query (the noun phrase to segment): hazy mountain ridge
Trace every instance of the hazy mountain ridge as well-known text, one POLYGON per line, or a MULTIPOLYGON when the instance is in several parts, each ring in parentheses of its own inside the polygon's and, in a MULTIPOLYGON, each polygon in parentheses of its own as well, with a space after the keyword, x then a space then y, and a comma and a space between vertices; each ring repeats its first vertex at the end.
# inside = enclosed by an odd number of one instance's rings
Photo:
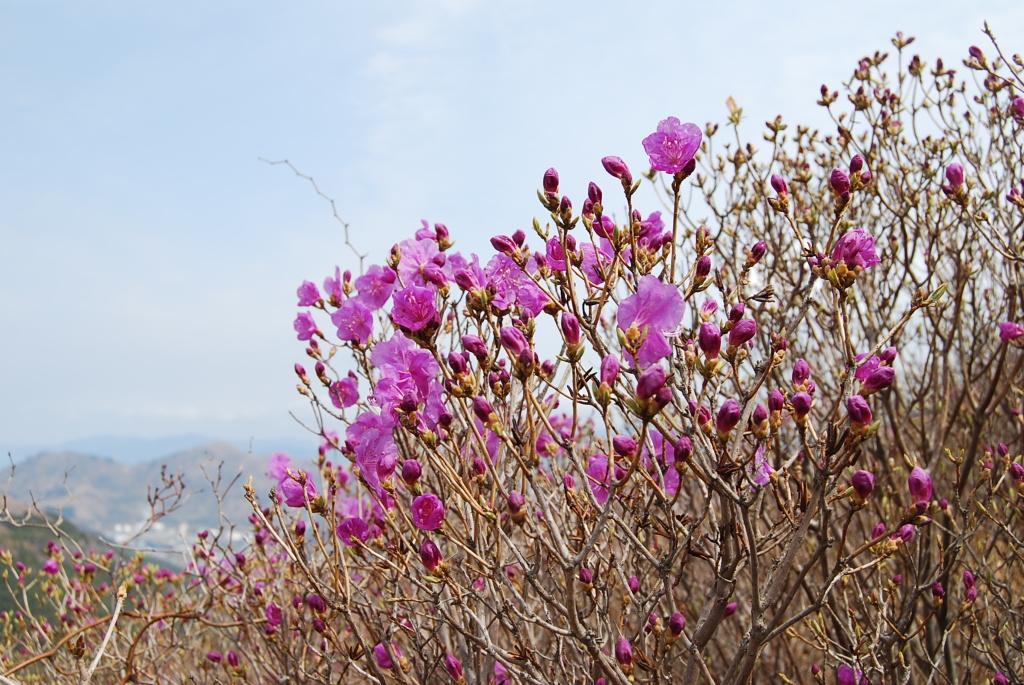
POLYGON ((295 438, 251 438, 232 440, 222 440, 199 434, 186 434, 159 438, 140 438, 106 435, 49 443, 21 444, 0 441, 0 453, 10 455, 15 464, 46 453, 55 452, 65 452, 109 458, 115 461, 128 464, 139 464, 151 461, 158 461, 176 453, 202 448, 207 445, 219 442, 226 442, 243 451, 264 454, 275 452, 286 452, 297 458, 314 453, 318 442, 314 437, 307 440, 295 438))
POLYGON ((162 471, 170 478, 180 477, 184 484, 182 504, 133 544, 163 548, 181 549, 189 544, 199 530, 220 528, 219 510, 238 527, 245 528, 251 508, 244 497, 243 486, 251 476, 259 498, 265 499, 272 483, 264 474, 269 456, 249 453, 227 442, 216 442, 137 464, 127 464, 108 458, 68 451, 46 452, 15 464, 0 481, 0 488, 11 500, 34 504, 44 510, 59 510, 66 519, 113 542, 122 541, 140 529, 152 513, 146 496, 161 489, 162 471), (222 504, 218 504, 214 489, 220 492, 222 504))

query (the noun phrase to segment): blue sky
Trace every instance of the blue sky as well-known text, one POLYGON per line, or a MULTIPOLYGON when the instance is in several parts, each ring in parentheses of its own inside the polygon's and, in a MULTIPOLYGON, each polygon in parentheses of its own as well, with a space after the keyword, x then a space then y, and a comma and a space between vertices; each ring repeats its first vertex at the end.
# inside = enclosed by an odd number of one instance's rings
POLYGON ((335 265, 356 268, 328 206, 286 168, 257 161, 288 158, 334 197, 358 247, 378 262, 425 219, 447 223, 462 250, 482 249, 489 236, 526 227, 542 212, 533 193, 548 166, 560 169, 565 194, 581 198, 590 179, 603 179, 599 158, 616 153, 639 170, 646 162, 639 142, 667 115, 702 124, 725 119, 724 99, 733 95, 755 126, 781 113, 791 122, 827 124, 814 102, 822 82, 834 87, 849 76, 858 58, 888 45, 896 29, 918 37, 912 51, 958 63, 971 43, 986 47, 980 28, 989 19, 1008 52, 1024 52, 1024 5, 1017 0, 985 2, 789 2, 646 3, 473 0, 268 3, 267 2, 0 2, 0 312, 0 449, 107 434, 153 438, 194 432, 239 440, 302 436, 289 412, 308 419, 309 411, 294 391, 293 363, 305 356, 292 331, 296 288, 304 278, 320 283, 335 265))

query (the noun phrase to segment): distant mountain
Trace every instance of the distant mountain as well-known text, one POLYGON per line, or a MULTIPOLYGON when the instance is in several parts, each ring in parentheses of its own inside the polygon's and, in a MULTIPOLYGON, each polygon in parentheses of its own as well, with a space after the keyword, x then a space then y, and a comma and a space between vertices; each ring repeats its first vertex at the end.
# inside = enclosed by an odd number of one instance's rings
MULTIPOLYGON (((196 433, 152 439, 105 435, 54 443, 24 444, 5 444, 0 441, 0 454, 10 454, 16 464, 44 452, 69 452, 107 458, 126 464, 138 464, 159 459, 167 455, 199 448, 220 440, 196 433)), ((307 440, 288 438, 268 438, 229 440, 225 441, 243 451, 264 454, 275 452, 285 452, 297 458, 305 458, 314 454, 319 442, 313 437, 307 440)))
MULTIPOLYGON (((64 517, 112 542, 121 542, 141 529, 155 507, 159 512, 163 505, 157 500, 152 505, 146 499, 159 491, 163 472, 169 477, 180 474, 184 484, 183 505, 165 517, 133 544, 166 549, 184 549, 199 530, 220 528, 224 523, 217 516, 222 511, 226 519, 242 530, 247 528, 251 507, 245 499, 242 487, 251 475, 258 495, 264 502, 272 482, 264 475, 269 456, 252 454, 226 442, 218 442, 176 452, 161 458, 135 464, 122 463, 113 459, 68 451, 45 452, 15 465, 12 478, 0 476, 0 490, 23 502, 33 502, 41 509, 60 510, 64 517), (214 494, 215 489, 222 493, 220 504, 214 494)), ((296 455, 296 464, 308 461, 296 455)))

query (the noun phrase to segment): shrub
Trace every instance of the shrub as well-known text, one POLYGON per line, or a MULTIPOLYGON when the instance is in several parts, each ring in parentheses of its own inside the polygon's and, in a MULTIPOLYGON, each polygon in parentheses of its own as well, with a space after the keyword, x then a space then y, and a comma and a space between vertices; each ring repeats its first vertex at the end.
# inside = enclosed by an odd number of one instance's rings
MULTIPOLYGON (((730 101, 728 125, 699 127, 668 117, 642 143, 652 169, 636 176, 618 156, 602 160, 610 178, 570 201, 555 170, 544 173, 538 198, 549 218, 491 241, 493 255, 462 255, 444 225, 424 226, 357 278, 347 272, 300 286, 296 329, 314 368, 295 367, 324 445, 312 471, 278 454, 269 468, 278 485, 265 509, 250 487, 255 540, 242 554, 203 540, 174 603, 173 630, 149 632, 170 656, 129 666, 135 676, 168 672, 159 659, 215 683, 227 672, 259 682, 780 682, 926 682, 960 682, 969 672, 999 679, 1023 669, 1016 593, 1021 575, 1021 318, 1024 105, 1021 61, 969 50, 966 82, 939 60, 931 69, 907 49, 914 39, 896 34, 897 75, 886 77, 887 53, 862 59, 841 94, 822 85, 820 103, 835 118, 835 135, 768 121, 762 150, 743 140, 742 110, 730 101), (639 208, 641 186, 653 186, 664 205, 659 212, 639 208)), ((115 641, 126 646, 144 611, 120 623, 115 641)))

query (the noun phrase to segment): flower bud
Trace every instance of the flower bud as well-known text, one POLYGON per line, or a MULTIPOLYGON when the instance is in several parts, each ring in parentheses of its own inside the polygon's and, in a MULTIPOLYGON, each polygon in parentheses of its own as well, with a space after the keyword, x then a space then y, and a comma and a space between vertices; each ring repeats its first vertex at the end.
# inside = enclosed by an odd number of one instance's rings
POLYGON ((721 342, 721 333, 717 324, 708 322, 701 325, 698 335, 698 344, 708 359, 716 359, 720 356, 721 342))
POLYGON ((794 412, 798 418, 805 418, 809 413, 813 403, 813 399, 811 395, 805 392, 800 392, 795 394, 791 399, 791 403, 793 407, 794 412))
POLYGON ((766 241, 757 241, 750 249, 750 258, 754 264, 759 263, 766 253, 767 249, 766 241))
POLYGON ((488 353, 487 347, 483 340, 475 335, 468 334, 462 336, 461 342, 466 351, 472 354, 481 362, 487 359, 488 353))
POLYGON ((486 474, 487 469, 486 464, 481 457, 475 457, 472 461, 470 467, 472 477, 481 478, 486 474))
POLYGON ((742 409, 736 399, 728 399, 720 408, 716 421, 716 426, 720 435, 724 436, 731 432, 740 421, 742 414, 742 409))
POLYGON ((757 327, 756 322, 752 319, 742 319, 735 322, 729 333, 728 342, 731 347, 739 347, 752 339, 756 334, 757 327))
POLYGON ((918 466, 914 466, 908 479, 908 489, 912 498, 916 504, 925 504, 929 503, 932 497, 933 491, 933 484, 931 476, 925 470, 918 466))
POLYGON ((885 533, 886 529, 886 525, 883 523, 879 523, 872 529, 871 538, 873 540, 877 539, 885 533))
POLYGON ((810 379, 811 373, 810 367, 808 363, 805 359, 799 359, 795 364, 792 372, 791 379, 794 386, 802 386, 810 379))
POLYGON ((629 641, 625 638, 620 638, 617 642, 615 646, 614 652, 616 660, 628 674, 633 668, 633 649, 629 641))
POLYGON ((564 340, 568 345, 572 346, 579 345, 581 338, 581 331, 579 322, 576 316, 569 312, 563 312, 560 321, 560 326, 564 340))
POLYGON ((695 279, 702 282, 703 280, 707 278, 711 271, 712 263, 710 257, 705 255, 700 257, 696 262, 695 279))
POLYGON ((783 177, 777 174, 773 174, 770 180, 772 188, 780 195, 787 195, 789 191, 787 183, 783 177))
POLYGON ((631 593, 635 595, 639 592, 640 588, 640 584, 639 579, 635 576, 631 576, 627 582, 628 587, 631 593))
POLYGON ((875 484, 875 478, 871 472, 864 470, 859 470, 853 474, 851 481, 858 498, 862 499, 867 499, 873 491, 875 484))
POLYGON ((625 184, 632 185, 632 177, 627 165, 622 159, 616 156, 607 156, 602 159, 602 164, 605 170, 611 175, 621 180, 625 184))
POLYGON ((503 235, 491 237, 490 242, 493 248, 498 252, 507 255, 512 255, 519 249, 515 242, 511 237, 503 235))
POLYGON ((407 459, 402 465, 401 476, 402 480, 410 487, 414 486, 422 474, 422 467, 416 459, 407 459))
MULTIPOLYGON (((464 673, 463 666, 460 660, 451 654, 447 654, 445 658, 444 665, 446 671, 454 681, 462 681, 464 677, 464 673)), ((554 171, 553 169, 548 171, 554 171)))
POLYGON ((860 393, 865 395, 869 395, 892 386, 895 376, 895 369, 890 366, 876 368, 862 384, 860 393))
POLYGON ((940 582, 937 581, 932 584, 931 589, 932 594, 934 598, 940 600, 944 598, 945 594, 944 588, 940 582))
POLYGON ((849 169, 850 175, 854 175, 860 172, 863 167, 864 163, 864 159, 860 154, 856 154, 851 160, 849 169))
POLYGON ((506 326, 501 329, 499 335, 502 346, 507 350, 510 356, 514 359, 520 358, 524 352, 529 352, 530 348, 529 343, 524 333, 518 328, 511 326, 506 326))
POLYGON ((723 618, 727 618, 731 616, 737 612, 738 608, 738 603, 733 602, 726 605, 723 614, 723 618))
POLYGON ((644 371, 640 376, 638 380, 636 393, 638 398, 643 401, 649 400, 655 396, 659 390, 665 386, 667 376, 664 368, 659 364, 654 364, 644 371))
POLYGON ((836 169, 831 172, 829 180, 829 186, 836 195, 841 197, 850 192, 850 182, 848 174, 844 171, 840 169, 836 169))
POLYGON ((689 461, 692 455, 692 440, 687 436, 681 436, 677 441, 674 447, 674 458, 676 462, 681 462, 685 463, 689 461))
POLYGON ((620 369, 619 361, 616 355, 610 354, 603 358, 600 370, 600 379, 602 383, 610 386, 614 385, 618 377, 620 369))
POLYGON ((524 521, 526 517, 525 506, 526 502, 524 496, 519 491, 511 491, 507 497, 506 504, 512 519, 515 523, 520 523, 524 521))
POLYGON ((1024 482, 1024 466, 1017 462, 1011 462, 1009 469, 1009 473, 1011 477, 1014 480, 1019 483, 1024 482))
POLYGON ((495 416, 494 408, 485 398, 478 396, 473 399, 473 410, 476 417, 486 424, 495 416))
POLYGON ((668 626, 669 633, 671 637, 678 638, 682 633, 686 624, 686 620, 682 613, 676 612, 669 618, 668 626))
POLYGON ((617 457, 631 457, 636 454, 637 445, 634 439, 628 435, 618 434, 612 440, 613 448, 617 457))
POLYGON ((869 425, 873 418, 870 406, 865 398, 860 395, 853 395, 846 401, 846 407, 852 423, 856 425, 865 426, 869 425))
POLYGON ((594 182, 590 182, 588 186, 588 198, 592 204, 602 204, 603 196, 601 189, 594 182))
POLYGON ((585 586, 592 586, 593 580, 593 573, 590 569, 585 567, 581 567, 578 573, 578 578, 581 583, 585 586))
POLYGON ((950 187, 952 191, 955 191, 962 187, 964 183, 965 177, 963 166, 958 163, 953 163, 946 168, 945 175, 950 187))
POLYGON ((543 189, 546 194, 550 196, 553 196, 557 194, 559 186, 559 176, 557 170, 553 168, 549 168, 544 174, 543 179, 543 189))
POLYGON ((770 394, 768 404, 769 411, 774 412, 781 412, 785 406, 785 396, 779 389, 775 389, 770 394))
POLYGON ((419 553, 421 561, 428 572, 434 572, 442 562, 443 557, 438 547, 429 538, 425 538, 422 544, 419 553))

